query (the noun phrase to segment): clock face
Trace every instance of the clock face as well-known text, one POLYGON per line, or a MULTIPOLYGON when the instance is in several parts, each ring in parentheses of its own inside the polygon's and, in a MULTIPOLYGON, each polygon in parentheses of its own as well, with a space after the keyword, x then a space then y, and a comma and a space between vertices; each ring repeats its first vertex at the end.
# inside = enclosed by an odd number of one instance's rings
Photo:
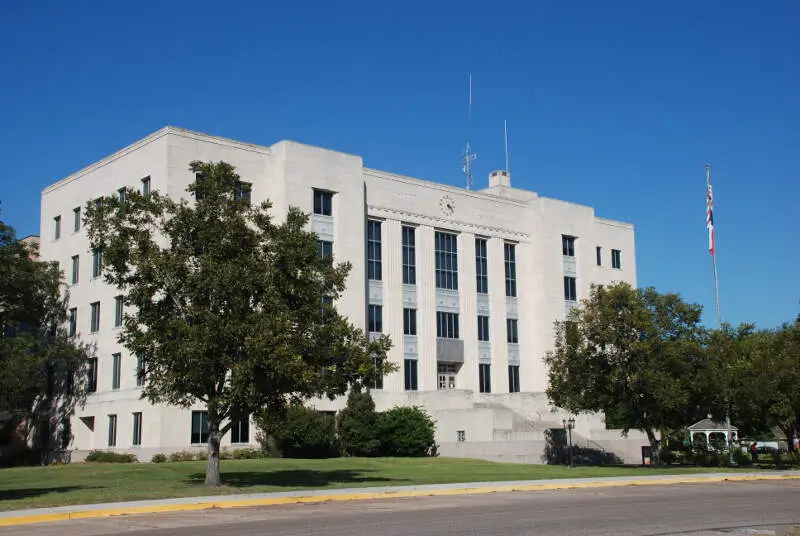
POLYGON ((449 216, 453 214, 455 209, 455 204, 453 199, 450 196, 446 195, 440 199, 439 204, 441 212, 446 215, 449 216))

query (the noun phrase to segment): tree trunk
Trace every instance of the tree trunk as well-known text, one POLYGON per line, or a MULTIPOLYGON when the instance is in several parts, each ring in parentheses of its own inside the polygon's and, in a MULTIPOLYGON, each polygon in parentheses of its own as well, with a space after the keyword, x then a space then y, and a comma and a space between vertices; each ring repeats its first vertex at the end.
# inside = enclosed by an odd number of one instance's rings
POLYGON ((220 444, 221 440, 220 425, 220 420, 216 411, 209 407, 208 415, 209 423, 209 432, 208 449, 207 466, 205 480, 205 486, 221 486, 220 463, 220 444))

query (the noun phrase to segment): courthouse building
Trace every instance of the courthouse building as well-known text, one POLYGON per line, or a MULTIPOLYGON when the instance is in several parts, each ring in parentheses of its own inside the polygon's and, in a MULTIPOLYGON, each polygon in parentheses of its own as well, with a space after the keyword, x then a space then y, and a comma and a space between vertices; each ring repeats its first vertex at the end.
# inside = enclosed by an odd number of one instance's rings
MULTIPOLYGON (((491 172, 486 189, 468 190, 367 168, 361 157, 287 141, 261 146, 167 127, 47 187, 41 195, 41 258, 60 262, 70 288, 69 330, 96 348, 96 358, 89 367, 91 393, 71 421, 73 460, 96 448, 136 452, 144 462, 153 454, 201 447, 207 440, 203 408, 186 409, 152 405, 141 399, 142 363, 116 341, 123 313, 119 292, 102 281, 100 255, 91 251, 81 220, 86 201, 129 187, 159 191, 175 198, 190 197, 185 188, 195 179, 188 166, 194 160, 229 162, 249 186, 252 203, 269 198, 278 217, 294 205, 311 214, 310 227, 319 237, 321 250, 353 265, 346 290, 336 305, 339 311, 370 333, 387 333, 395 344, 388 356, 399 368, 372 387, 378 410, 401 404, 425 405, 437 421, 437 439, 443 454, 537 461, 549 428, 560 428, 565 414, 547 404, 545 355, 553 346, 553 324, 588 293, 591 284, 621 281, 637 284, 633 225, 596 217, 593 208, 538 196, 535 192, 513 187, 507 171, 491 172)), ((602 416, 578 416, 574 436, 587 447, 633 456, 635 448, 603 426, 602 416)), ((256 430, 247 421, 236 423, 223 445, 255 444, 256 430)), ((315 402, 320 410, 342 408, 343 400, 315 402)))

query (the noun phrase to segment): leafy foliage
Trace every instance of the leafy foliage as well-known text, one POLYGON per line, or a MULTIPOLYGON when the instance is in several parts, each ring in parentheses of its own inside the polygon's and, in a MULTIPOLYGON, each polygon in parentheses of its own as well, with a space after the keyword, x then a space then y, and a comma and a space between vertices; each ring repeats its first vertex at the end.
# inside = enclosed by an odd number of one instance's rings
POLYGON ((258 420, 259 427, 272 437, 275 447, 283 457, 292 458, 328 458, 338 456, 339 452, 336 436, 335 421, 333 417, 301 405, 293 405, 279 418, 274 418, 267 413, 261 415, 258 420))
POLYGON ((381 441, 380 454, 384 456, 411 457, 422 457, 430 455, 435 447, 435 426, 433 421, 423 408, 411 406, 395 407, 395 408, 379 414, 377 425, 378 435, 381 441))
POLYGON ((338 432, 340 445, 343 453, 348 456, 361 457, 368 457, 377 455, 381 446, 381 442, 378 435, 378 414, 375 410, 375 404, 369 392, 364 392, 354 389, 349 393, 346 407, 338 413, 338 432))

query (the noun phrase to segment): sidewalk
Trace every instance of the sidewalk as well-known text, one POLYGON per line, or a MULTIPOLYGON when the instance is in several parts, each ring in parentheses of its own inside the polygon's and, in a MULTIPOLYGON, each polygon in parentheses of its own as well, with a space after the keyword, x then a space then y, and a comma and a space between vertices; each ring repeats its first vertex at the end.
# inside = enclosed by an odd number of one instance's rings
POLYGON ((659 485, 767 480, 773 481, 800 479, 800 471, 780 472, 726 473, 706 473, 675 475, 660 475, 640 477, 615 477, 493 482, 363 488, 212 496, 69 506, 0 512, 0 526, 6 526, 134 514, 145 514, 223 508, 266 506, 334 501, 371 500, 387 498, 474 494, 522 491, 534 491, 602 487, 659 485))

